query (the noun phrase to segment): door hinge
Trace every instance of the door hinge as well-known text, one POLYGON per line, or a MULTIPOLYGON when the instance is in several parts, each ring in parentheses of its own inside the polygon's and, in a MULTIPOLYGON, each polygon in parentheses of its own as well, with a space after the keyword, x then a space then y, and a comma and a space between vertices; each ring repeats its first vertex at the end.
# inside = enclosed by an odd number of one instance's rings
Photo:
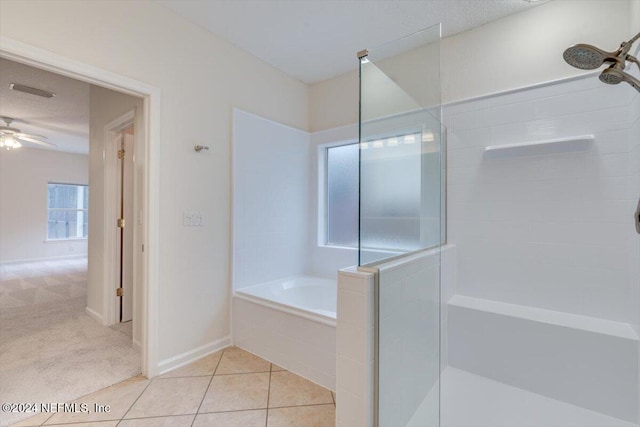
POLYGON ((120 228, 124 228, 125 226, 125 219, 123 218, 119 218, 117 221, 117 227, 120 228))
POLYGON ((125 157, 125 150, 123 149, 119 149, 117 155, 118 155, 118 159, 124 159, 125 157))
POLYGON ((120 297, 124 295, 124 288, 120 287, 121 288, 117 288, 117 292, 116 293, 117 297, 120 297))

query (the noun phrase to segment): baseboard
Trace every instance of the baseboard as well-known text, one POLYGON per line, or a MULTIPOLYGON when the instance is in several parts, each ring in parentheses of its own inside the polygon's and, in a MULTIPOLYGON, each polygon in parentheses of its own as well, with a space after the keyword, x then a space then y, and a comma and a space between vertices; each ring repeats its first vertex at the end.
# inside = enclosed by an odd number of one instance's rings
POLYGON ((87 254, 76 254, 72 255, 68 255, 47 257, 34 258, 14 260, 0 261, 0 266, 15 264, 32 262, 53 261, 58 261, 68 259, 70 260, 73 259, 87 258, 87 254))
POLYGON ((175 369, 186 365, 202 358, 217 351, 221 350, 231 345, 231 336, 225 337, 189 351, 180 354, 166 359, 159 362, 158 367, 158 375, 161 375, 175 369))
POLYGON ((102 325, 103 325, 103 319, 102 315, 101 315, 87 306, 85 309, 86 313, 92 318, 97 321, 102 325))

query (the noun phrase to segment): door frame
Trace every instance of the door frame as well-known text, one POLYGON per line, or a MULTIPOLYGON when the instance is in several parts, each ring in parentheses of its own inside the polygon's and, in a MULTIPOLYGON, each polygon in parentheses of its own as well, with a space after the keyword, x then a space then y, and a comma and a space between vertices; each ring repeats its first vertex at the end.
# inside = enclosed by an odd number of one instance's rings
MULTIPOLYGON (((118 163, 117 154, 119 147, 114 142, 114 137, 120 132, 130 125, 134 125, 134 147, 140 140, 136 138, 140 133, 135 131, 135 108, 105 125, 103 134, 104 138, 104 160, 105 164, 104 185, 104 204, 105 208, 103 226, 104 239, 103 244, 104 255, 103 308, 103 321, 105 325, 112 325, 118 323, 119 306, 115 292, 117 288, 117 272, 120 267, 116 256, 117 240, 117 233, 116 220, 119 216, 117 197, 118 193, 117 182, 117 173, 118 163)), ((144 240, 140 238, 137 221, 127 225, 134 228, 134 235, 133 248, 136 252, 144 240)), ((134 289, 138 290, 140 279, 139 275, 140 271, 134 258, 134 274, 132 281, 134 289)), ((133 189, 134 206, 141 198, 134 177, 131 177, 133 189)), ((133 299, 133 319, 137 320, 141 315, 137 311, 135 291, 131 295, 133 299)), ((134 346, 139 347, 140 345, 134 333, 133 342, 134 346)), ((133 217, 137 217, 135 210, 133 217)))
POLYGON ((21 42, 4 36, 0 36, 0 57, 49 71, 82 81, 142 98, 143 102, 142 118, 144 125, 144 167, 143 178, 144 197, 142 201, 143 209, 142 240, 146 246, 142 258, 140 289, 142 313, 139 320, 142 324, 141 348, 142 358, 142 374, 150 379, 158 374, 158 316, 159 244, 159 202, 160 180, 159 168, 160 158, 160 136, 161 92, 160 88, 134 79, 21 42))

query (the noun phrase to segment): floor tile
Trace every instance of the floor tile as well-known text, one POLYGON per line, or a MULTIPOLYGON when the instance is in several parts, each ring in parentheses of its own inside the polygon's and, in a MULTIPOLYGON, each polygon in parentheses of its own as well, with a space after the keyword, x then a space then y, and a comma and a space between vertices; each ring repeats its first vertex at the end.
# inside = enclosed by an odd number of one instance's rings
POLYGON ((333 404, 333 400, 330 391, 314 383, 288 371, 281 371, 271 373, 271 381, 269 403, 269 408, 278 407, 318 404, 333 404))
POLYGON ((333 404, 327 405, 305 406, 270 409, 268 415, 267 427, 335 427, 335 408, 333 404))
POLYGON ((216 352, 183 367, 174 370, 160 376, 160 378, 182 377, 199 376, 209 376, 213 374, 223 352, 216 352))
POLYGON ((331 392, 332 397, 334 405, 336 404, 336 396, 335 392, 331 392))
POLYGON ((231 347, 226 349, 225 349, 219 364, 218 368, 215 373, 216 375, 227 374, 245 373, 264 372, 269 372, 271 363, 237 347, 231 347))
POLYGON ((126 419, 132 418, 153 417, 171 415, 194 414, 196 413, 208 386, 210 379, 209 377, 190 377, 186 378, 177 378, 155 379, 144 392, 125 416, 126 419))
POLYGON ((150 381, 141 376, 138 376, 106 388, 78 399, 74 402, 88 404, 90 412, 86 413, 55 413, 44 425, 84 422, 91 422, 107 420, 118 420, 124 416, 127 411, 149 384, 150 381), (94 412, 94 404, 109 406, 109 412, 94 412))
POLYGON ((11 427, 28 427, 39 426, 43 424, 48 418, 53 415, 49 413, 40 413, 30 417, 14 424, 11 424, 11 427))
POLYGON ((122 420, 118 426, 119 427, 189 427, 192 425, 195 415, 183 415, 179 416, 171 416, 161 417, 143 418, 122 420))
POLYGON ((280 371, 284 371, 285 369, 277 365, 273 364, 272 363, 271 368, 272 372, 280 371))
POLYGON ((266 410, 255 410, 251 411, 245 411, 225 412, 205 414, 198 414, 192 427, 265 427, 266 421, 266 410))
POLYGON ((51 426, 54 427, 62 426, 69 427, 115 427, 118 425, 118 421, 97 421, 95 422, 84 423, 64 424, 58 424, 51 426))
POLYGON ((252 374, 245 374, 214 376, 199 412, 215 412, 239 410, 262 409, 267 407, 267 403, 269 383, 269 373, 254 373, 252 374))

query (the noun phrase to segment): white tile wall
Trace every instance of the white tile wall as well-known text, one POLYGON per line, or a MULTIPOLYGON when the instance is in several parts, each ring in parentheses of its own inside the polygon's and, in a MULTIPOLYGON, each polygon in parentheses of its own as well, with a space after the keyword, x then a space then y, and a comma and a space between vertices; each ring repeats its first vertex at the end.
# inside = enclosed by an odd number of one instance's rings
POLYGON ((304 273, 308 262, 309 198, 310 174, 308 165, 310 161, 310 137, 308 133, 235 109, 234 113, 233 132, 233 173, 234 177, 233 208, 233 283, 234 289, 304 273))
POLYGON ((373 425, 374 341, 374 277, 373 273, 359 272, 354 268, 339 271, 338 278, 337 348, 336 369, 337 373, 336 384, 336 427, 369 427, 373 425))
MULTIPOLYGON (((640 199, 640 93, 636 93, 630 109, 630 121, 632 124, 630 129, 629 148, 629 178, 628 187, 629 195, 632 199, 636 200, 640 199)), ((632 266, 632 270, 630 276, 630 283, 640 283, 640 235, 632 233, 629 237, 629 262, 632 266)), ((639 375, 638 382, 638 396, 640 396, 640 341, 638 342, 638 371, 639 375)), ((636 331, 640 336, 640 313, 639 311, 635 326, 636 331)), ((639 307, 640 305, 640 292, 635 297, 639 307)), ((638 407, 638 420, 640 420, 640 404, 638 407)))
MULTIPOLYGON (((438 353, 440 323, 439 314, 440 289, 444 299, 449 299, 455 292, 455 248, 448 244, 440 254, 435 250, 409 256, 381 265, 379 275, 381 305, 380 310, 381 401, 385 408, 381 411, 380 426, 390 426, 407 425, 430 391, 436 384, 440 370, 438 353)), ((337 359, 337 425, 343 427, 370 427, 373 421, 374 405, 374 275, 351 268, 340 271, 338 280, 337 359)))
POLYGON ((593 76, 568 82, 447 106, 444 111, 445 123, 449 130, 448 175, 448 240, 457 246, 457 292, 465 295, 597 317, 634 324, 638 324, 640 283, 632 267, 638 264, 636 245, 630 250, 629 240, 632 233, 631 217, 639 191, 640 148, 638 125, 633 125, 633 118, 640 107, 635 91, 627 85, 606 86, 593 76), (583 150, 563 153, 493 158, 483 155, 486 146, 574 136, 595 134, 595 142, 583 150))
POLYGON ((380 368, 379 373, 380 395, 380 426, 390 426, 407 425, 431 390, 437 383, 440 371, 440 250, 432 250, 380 265, 379 276, 380 302, 379 335, 380 368))

